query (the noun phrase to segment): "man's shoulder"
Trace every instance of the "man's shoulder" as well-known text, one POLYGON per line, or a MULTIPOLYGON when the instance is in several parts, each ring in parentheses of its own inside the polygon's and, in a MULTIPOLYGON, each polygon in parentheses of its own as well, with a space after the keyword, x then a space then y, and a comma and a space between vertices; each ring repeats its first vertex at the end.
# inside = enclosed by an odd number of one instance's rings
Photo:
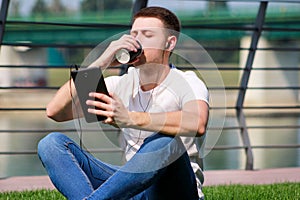
POLYGON ((206 89, 206 85, 203 80, 199 77, 195 71, 189 70, 182 70, 174 68, 171 69, 173 75, 172 77, 176 79, 176 76, 183 80, 187 83, 193 88, 197 88, 206 89))
POLYGON ((193 79, 197 79, 201 81, 201 80, 194 71, 190 70, 183 70, 175 68, 172 68, 171 71, 172 74, 176 76, 176 75, 179 76, 183 77, 186 80, 193 79))

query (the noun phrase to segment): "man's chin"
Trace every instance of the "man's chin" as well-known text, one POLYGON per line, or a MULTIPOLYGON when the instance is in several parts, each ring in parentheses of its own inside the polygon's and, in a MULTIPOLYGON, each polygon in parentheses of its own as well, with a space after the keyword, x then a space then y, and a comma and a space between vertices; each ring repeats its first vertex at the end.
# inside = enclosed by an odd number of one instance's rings
POLYGON ((129 63, 133 66, 138 68, 140 66, 144 64, 145 64, 145 62, 141 62, 143 61, 139 58, 135 59, 133 62, 129 63))

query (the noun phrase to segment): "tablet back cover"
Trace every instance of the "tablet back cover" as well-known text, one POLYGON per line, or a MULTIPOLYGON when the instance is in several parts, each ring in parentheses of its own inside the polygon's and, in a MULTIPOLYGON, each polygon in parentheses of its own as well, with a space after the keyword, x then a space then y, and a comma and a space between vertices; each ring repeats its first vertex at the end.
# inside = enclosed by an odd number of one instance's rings
POLYGON ((71 71, 71 76, 74 82, 77 93, 82 110, 83 111, 86 122, 90 123, 95 122, 102 121, 106 119, 106 117, 89 113, 87 108, 92 108, 94 109, 96 107, 91 107, 86 104, 86 101, 92 98, 88 96, 90 92, 94 92, 103 93, 108 95, 108 93, 104 80, 101 69, 97 67, 92 67, 88 68, 85 68, 71 71))

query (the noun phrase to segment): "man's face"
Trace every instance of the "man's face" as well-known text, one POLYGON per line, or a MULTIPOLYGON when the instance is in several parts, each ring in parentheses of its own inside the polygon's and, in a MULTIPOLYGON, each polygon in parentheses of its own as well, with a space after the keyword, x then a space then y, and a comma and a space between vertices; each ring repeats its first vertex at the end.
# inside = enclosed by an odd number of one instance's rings
POLYGON ((134 64, 135 66, 147 63, 157 63, 162 64, 163 54, 162 52, 164 51, 166 44, 166 31, 162 22, 162 21, 156 18, 148 17, 140 17, 135 20, 132 26, 132 28, 130 34, 136 38, 141 44, 143 47, 144 52, 140 59, 135 63, 134 64))

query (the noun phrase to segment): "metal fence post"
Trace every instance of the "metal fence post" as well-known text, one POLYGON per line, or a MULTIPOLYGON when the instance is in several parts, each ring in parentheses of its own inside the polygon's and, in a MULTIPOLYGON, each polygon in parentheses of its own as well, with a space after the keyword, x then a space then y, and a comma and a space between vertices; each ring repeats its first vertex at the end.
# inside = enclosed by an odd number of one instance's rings
POLYGON ((260 2, 260 5, 255 24, 254 23, 255 29, 252 35, 251 44, 249 49, 249 53, 247 59, 245 69, 244 69, 240 85, 240 88, 236 105, 237 117, 241 127, 242 127, 241 134, 242 140, 244 144, 246 153, 246 169, 248 170, 252 170, 253 168, 253 154, 250 141, 246 123, 245 116, 243 109, 244 99, 245 101, 245 96, 251 71, 253 66, 253 63, 257 47, 258 41, 260 37, 265 18, 266 9, 267 9, 268 2, 262 1, 264 2, 260 2))
MULTIPOLYGON (((0 40, 1 44, 2 45, 4 34, 6 21, 8 10, 8 8, 10 0, 2 0, 0 15, 0 40)), ((1 49, 1 46, 0 47, 1 49)))
MULTIPOLYGON (((134 5, 133 3, 132 15, 131 24, 133 21, 133 16, 139 11, 143 8, 147 7, 148 1, 149 0, 135 0, 134 5)), ((128 69, 129 66, 127 64, 123 64, 122 66, 121 64, 121 69, 119 74, 122 75, 126 73, 128 69)))
POLYGON ((143 8, 147 7, 148 1, 149 0, 136 0, 134 3, 132 12, 132 16, 134 16, 137 12, 143 8))

